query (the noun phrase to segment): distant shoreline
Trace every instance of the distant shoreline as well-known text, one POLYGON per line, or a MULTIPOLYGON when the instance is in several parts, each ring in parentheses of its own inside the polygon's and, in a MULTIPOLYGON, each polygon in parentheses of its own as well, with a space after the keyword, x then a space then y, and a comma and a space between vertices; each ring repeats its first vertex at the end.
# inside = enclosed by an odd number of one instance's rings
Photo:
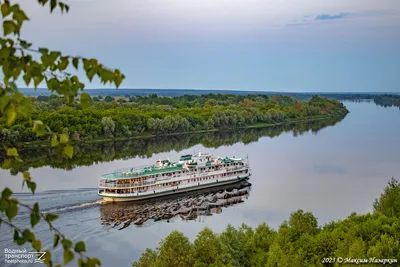
MULTIPOLYGON (((85 92, 92 96, 122 96, 126 95, 133 96, 145 96, 151 94, 156 94, 160 96, 182 96, 186 94, 194 95, 215 94, 228 94, 239 95, 258 94, 273 95, 300 96, 303 98, 315 95, 342 100, 348 99, 348 97, 373 99, 373 97, 387 94, 392 95, 400 95, 400 92, 291 92, 269 91, 265 91, 230 89, 156 89, 147 89, 143 88, 137 89, 113 89, 86 89, 85 92)), ((53 93, 46 88, 40 88, 36 89, 30 88, 21 88, 20 92, 28 96, 50 95, 53 93)))

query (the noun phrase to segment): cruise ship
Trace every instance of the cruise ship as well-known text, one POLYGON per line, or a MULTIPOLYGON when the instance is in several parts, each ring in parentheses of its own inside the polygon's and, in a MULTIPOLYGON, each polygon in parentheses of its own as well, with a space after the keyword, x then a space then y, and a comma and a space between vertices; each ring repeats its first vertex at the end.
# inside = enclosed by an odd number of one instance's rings
POLYGON ((99 185, 98 195, 102 197, 106 201, 112 202, 141 200, 176 194, 224 185, 236 183, 241 181, 248 180, 251 175, 251 170, 249 165, 248 158, 226 157, 214 157, 212 154, 199 152, 193 155, 189 154, 180 156, 179 161, 174 162, 167 159, 163 160, 159 160, 153 165, 116 170, 112 173, 102 175, 99 185))

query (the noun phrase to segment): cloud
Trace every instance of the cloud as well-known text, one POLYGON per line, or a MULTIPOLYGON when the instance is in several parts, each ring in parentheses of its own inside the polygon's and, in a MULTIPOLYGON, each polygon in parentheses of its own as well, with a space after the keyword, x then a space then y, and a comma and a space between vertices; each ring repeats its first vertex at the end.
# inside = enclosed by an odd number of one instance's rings
POLYGON ((321 14, 315 17, 315 20, 331 20, 342 19, 348 17, 349 13, 342 13, 333 15, 327 14, 321 14))

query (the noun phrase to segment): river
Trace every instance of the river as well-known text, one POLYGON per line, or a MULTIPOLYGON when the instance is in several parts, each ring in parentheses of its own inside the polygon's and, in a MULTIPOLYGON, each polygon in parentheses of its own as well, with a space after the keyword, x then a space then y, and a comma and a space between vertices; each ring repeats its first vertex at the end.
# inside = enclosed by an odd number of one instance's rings
MULTIPOLYGON (((300 209, 312 212, 321 224, 334 220, 343 219, 352 212, 363 213, 371 211, 374 199, 378 197, 391 177, 400 178, 400 113, 398 108, 386 108, 367 102, 358 103, 344 102, 350 113, 341 121, 333 125, 300 125, 293 131, 286 126, 273 130, 253 130, 234 133, 218 133, 184 137, 177 136, 158 140, 133 141, 127 144, 109 146, 103 144, 98 152, 95 146, 81 148, 79 162, 58 160, 42 149, 25 152, 31 154, 30 165, 38 167, 31 169, 31 175, 38 184, 38 193, 33 196, 21 189, 21 178, 10 175, 8 171, 0 170, 1 187, 9 186, 21 201, 28 204, 38 201, 42 210, 54 212, 60 216, 54 225, 73 240, 85 240, 88 250, 88 255, 100 258, 104 266, 128 266, 139 257, 146 247, 155 248, 160 240, 177 228, 193 240, 202 227, 207 226, 218 232, 223 231, 228 224, 238 226, 244 223, 254 227, 263 222, 275 228, 289 218, 290 213, 300 209), (154 163, 159 158, 177 159, 181 154, 193 153, 202 150, 221 156, 229 155, 248 156, 252 170, 251 187, 245 187, 247 193, 242 196, 240 203, 232 204, 213 211, 209 216, 201 215, 192 220, 185 220, 178 216, 168 220, 154 221, 150 220, 139 226, 132 224, 120 231, 118 227, 112 228, 103 222, 112 220, 113 211, 130 209, 120 204, 103 204, 96 194, 96 188, 100 175, 118 168, 154 163)), ((3 223, 0 227, 0 262, 4 263, 4 248, 18 248, 11 242, 12 234, 3 223)), ((45 249, 52 245, 52 236, 46 229, 46 225, 38 224, 38 230, 45 249)), ((28 219, 26 212, 15 219, 15 223, 20 225, 28 219)), ((155 204, 174 203, 178 199, 161 200, 155 204)), ((191 199, 191 195, 181 198, 191 199)), ((58 259, 61 251, 57 250, 58 259)))

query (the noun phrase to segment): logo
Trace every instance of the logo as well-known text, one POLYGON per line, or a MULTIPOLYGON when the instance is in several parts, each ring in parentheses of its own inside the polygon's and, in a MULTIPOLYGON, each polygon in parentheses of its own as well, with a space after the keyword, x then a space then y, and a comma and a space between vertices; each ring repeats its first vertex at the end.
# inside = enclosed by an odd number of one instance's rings
POLYGON ((44 257, 46 253, 47 252, 29 252, 25 249, 27 248, 19 249, 11 249, 5 248, 4 251, 5 259, 5 263, 10 264, 16 263, 17 264, 21 264, 28 263, 26 264, 40 263, 44 264, 44 257))
POLYGON ((37 258, 34 259, 34 263, 43 263, 44 265, 44 257, 46 253, 47 252, 29 252, 27 253, 33 254, 37 254, 37 258))

